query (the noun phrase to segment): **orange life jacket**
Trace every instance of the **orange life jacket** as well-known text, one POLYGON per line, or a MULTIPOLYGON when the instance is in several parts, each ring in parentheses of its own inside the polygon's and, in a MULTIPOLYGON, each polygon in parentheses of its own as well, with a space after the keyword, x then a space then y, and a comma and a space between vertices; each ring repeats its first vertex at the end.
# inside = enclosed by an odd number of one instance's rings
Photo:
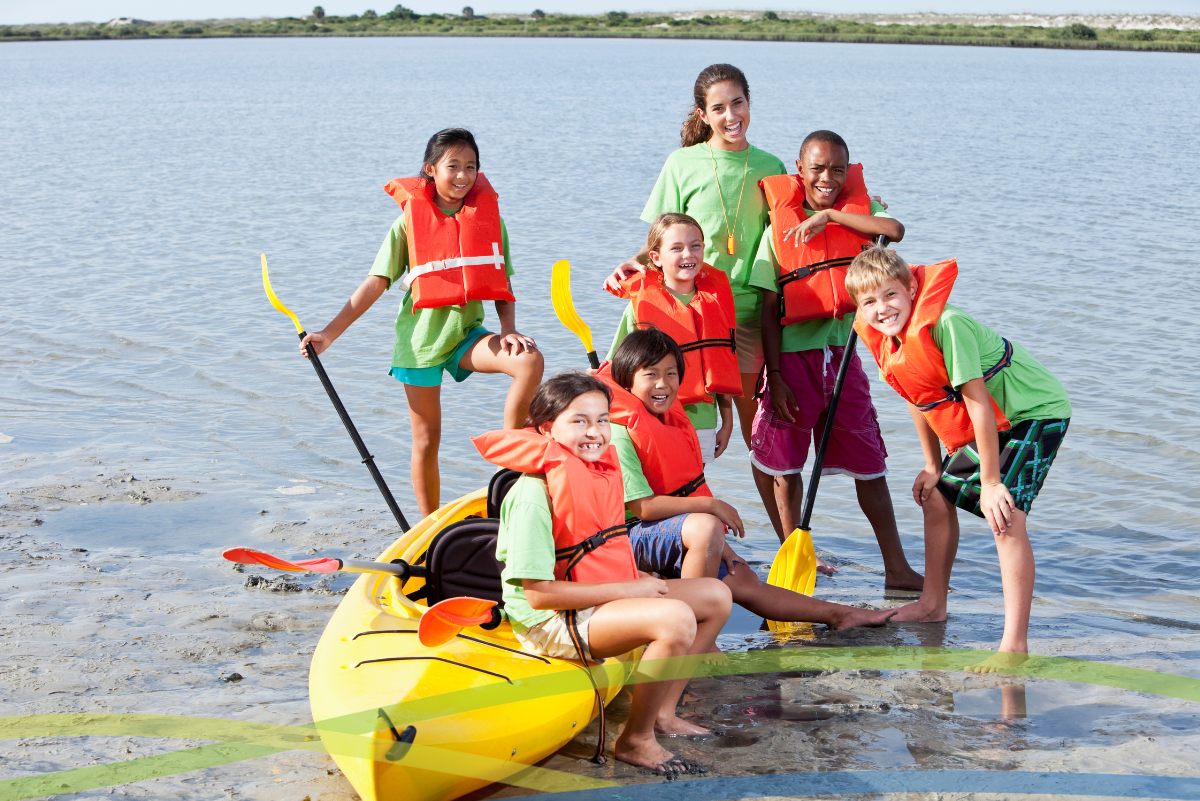
POLYGON ((473 438, 472 442, 486 460, 496 465, 526 473, 545 474, 551 506, 553 536, 556 552, 555 579, 596 583, 627 581, 639 578, 625 523, 623 487, 618 457, 611 447, 594 463, 584 462, 553 440, 531 429, 493 431, 473 438))
MULTIPOLYGON (((912 267, 918 283, 918 291, 908 322, 898 338, 887 337, 866 323, 862 312, 856 316, 855 329, 870 350, 888 383, 903 397, 921 410, 925 419, 951 454, 977 439, 961 393, 951 385, 943 354, 934 341, 933 328, 945 306, 958 273, 956 261, 952 259, 937 264, 912 267)), ((984 374, 984 380, 990 379, 1011 362, 1012 345, 1005 339, 1005 354, 999 362, 984 374)), ((1012 427, 993 398, 992 403, 998 430, 1003 431, 1012 427)))
MULTIPOLYGON (((871 245, 871 237, 835 223, 830 223, 806 243, 796 237, 789 241, 782 240, 783 233, 808 219, 803 207, 805 196, 803 184, 797 175, 776 175, 759 181, 768 202, 776 256, 780 266, 779 286, 783 296, 782 325, 819 319, 838 318, 855 311, 856 306, 845 290, 846 271, 854 257, 871 245)), ((833 208, 850 213, 870 214, 870 199, 864 182, 862 164, 851 164, 847 171, 846 181, 833 208)))
POLYGON ((420 177, 395 179, 383 187, 404 210, 410 268, 401 283, 401 289, 412 289, 413 310, 465 304, 476 300, 515 300, 508 286, 502 249, 502 231, 497 201, 498 195, 481 172, 458 213, 449 216, 436 205, 434 182, 420 177))
POLYGON ((736 316, 728 277, 719 270, 705 263, 695 279, 695 294, 686 306, 680 303, 665 286, 663 274, 653 268, 621 281, 621 290, 612 294, 632 300, 636 323, 640 327, 657 327, 674 339, 684 353, 685 363, 682 370, 679 399, 682 404, 713 403, 712 393, 742 396, 741 381, 736 349, 736 316))
POLYGON ((612 422, 626 427, 641 462, 642 471, 654 494, 680 497, 713 495, 705 481, 702 451, 696 432, 677 398, 661 419, 646 408, 640 400, 613 380, 610 363, 605 363, 596 374, 596 378, 605 382, 614 394, 610 407, 610 418, 612 422))

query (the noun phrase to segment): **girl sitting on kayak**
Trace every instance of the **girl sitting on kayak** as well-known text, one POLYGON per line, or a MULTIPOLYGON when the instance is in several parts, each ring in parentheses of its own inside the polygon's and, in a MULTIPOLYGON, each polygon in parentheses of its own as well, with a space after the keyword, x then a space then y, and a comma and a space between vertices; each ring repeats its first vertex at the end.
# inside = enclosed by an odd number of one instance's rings
POLYGON ((392 180, 385 188, 403 209, 385 237, 369 274, 338 314, 323 330, 308 334, 299 345, 303 354, 309 342, 320 355, 396 281, 404 292, 395 324, 395 342, 389 374, 403 383, 412 426, 411 480, 420 512, 425 517, 440 506, 440 478, 437 459, 441 432, 441 386, 444 371, 461 383, 474 372, 507 374, 513 378, 504 409, 504 427, 518 429, 526 417, 529 402, 543 374, 543 359, 533 339, 516 332, 514 300, 508 276, 513 273, 506 227, 498 213, 496 193, 479 169, 479 150, 470 131, 453 127, 438 132, 428 142, 419 176, 392 180), (497 335, 483 328, 483 300, 494 300, 501 331, 497 335))
POLYGON ((655 327, 667 333, 686 351, 687 379, 681 379, 679 399, 700 441, 705 464, 720 456, 728 446, 733 426, 731 396, 740 397, 742 392, 735 343, 735 309, 729 281, 725 274, 704 262, 704 232, 694 218, 679 212, 658 215, 647 234, 647 258, 649 269, 621 281, 619 290, 612 293, 631 301, 622 318, 607 357, 609 361, 622 341, 637 328, 655 327), (717 428, 719 406, 721 423, 717 428))
POLYGON ((523 472, 502 503, 496 557, 506 564, 502 573, 504 605, 517 639, 527 651, 564 659, 599 660, 646 646, 637 670, 652 680, 633 684, 629 718, 614 747, 616 759, 667 774, 689 772, 690 766, 658 744, 654 735, 701 735, 709 731, 677 717, 675 709, 688 679, 678 678, 686 660, 667 658, 710 653, 731 608, 730 591, 716 579, 703 578, 666 581, 638 572, 625 528, 620 464, 610 445, 609 388, 599 379, 579 373, 562 373, 541 384, 532 401, 526 429, 489 432, 472 440, 485 459, 494 464, 523 472))
POLYGON ((671 578, 717 577, 731 590, 733 601, 768 620, 823 623, 835 629, 884 624, 896 610, 873 611, 826 602, 762 582, 754 570, 725 543, 726 529, 744 538, 744 526, 735 508, 712 496, 703 474, 704 467, 696 434, 677 397, 689 367, 677 343, 661 330, 635 330, 618 346, 611 362, 603 365, 595 376, 607 383, 613 396, 610 412, 613 445, 620 463, 630 540, 639 569, 671 578))

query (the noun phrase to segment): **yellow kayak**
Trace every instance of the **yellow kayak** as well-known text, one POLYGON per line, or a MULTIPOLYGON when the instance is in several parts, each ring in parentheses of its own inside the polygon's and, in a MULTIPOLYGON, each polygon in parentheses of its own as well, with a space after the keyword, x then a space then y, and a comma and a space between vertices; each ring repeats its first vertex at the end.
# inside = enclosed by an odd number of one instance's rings
MULTIPOLYGON (((425 648, 415 634, 420 617, 439 594, 487 596, 486 592, 499 592, 493 552, 488 553, 478 532, 496 524, 489 517, 488 490, 481 489, 446 505, 410 529, 379 556, 378 561, 402 560, 429 569, 429 575, 400 579, 378 574, 363 574, 348 591, 320 638, 310 668, 310 702, 314 721, 327 749, 363 800, 439 801, 458 797, 518 771, 513 764, 530 765, 555 752, 586 727, 597 714, 596 693, 581 663, 523 652, 507 621, 491 631, 470 627, 441 647, 425 648)), ((636 652, 608 661, 595 672, 607 704, 620 691, 636 664, 636 652)))

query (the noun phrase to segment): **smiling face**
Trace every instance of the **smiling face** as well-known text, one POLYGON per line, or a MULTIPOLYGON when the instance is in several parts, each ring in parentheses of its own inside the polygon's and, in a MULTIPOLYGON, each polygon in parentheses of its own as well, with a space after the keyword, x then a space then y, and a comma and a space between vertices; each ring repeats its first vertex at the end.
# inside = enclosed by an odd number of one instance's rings
POLYGON ((805 206, 818 211, 833 207, 846 180, 848 164, 848 155, 842 147, 832 143, 817 141, 810 143, 796 163, 799 176, 805 190, 805 206))
POLYGON ((888 337, 895 337, 904 329, 910 317, 917 291, 915 280, 909 285, 897 279, 890 279, 872 290, 861 292, 856 299, 860 312, 871 327, 888 337))
POLYGON ((649 411, 660 416, 666 413, 674 402, 678 394, 680 382, 678 366, 674 355, 668 355, 655 364, 642 366, 634 373, 632 384, 629 391, 644 404, 649 411))
POLYGON ((651 250, 648 254, 653 264, 663 272, 665 285, 673 292, 680 294, 687 294, 695 291, 694 281, 704 263, 704 241, 702 232, 695 225, 675 224, 666 229, 657 250, 651 250))
POLYGON ((549 424, 543 424, 539 430, 585 462, 597 462, 608 447, 611 438, 608 400, 601 392, 588 392, 578 396, 549 424))
POLYGON ((462 143, 449 148, 435 166, 425 165, 425 174, 434 181, 437 205, 447 211, 460 209, 467 194, 474 186, 478 175, 478 161, 475 151, 469 145, 462 143))
POLYGON ((713 134, 709 141, 710 146, 721 150, 741 151, 747 146, 746 133, 750 120, 749 102, 741 85, 735 81, 724 81, 710 86, 706 93, 706 109, 696 111, 702 120, 712 129, 713 134))

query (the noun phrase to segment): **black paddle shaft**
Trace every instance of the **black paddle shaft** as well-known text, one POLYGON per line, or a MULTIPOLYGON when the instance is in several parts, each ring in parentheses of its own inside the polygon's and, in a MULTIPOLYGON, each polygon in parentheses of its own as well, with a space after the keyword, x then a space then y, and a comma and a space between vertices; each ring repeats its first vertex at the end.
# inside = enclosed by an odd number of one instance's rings
MULTIPOLYGON (((374 458, 368 451, 347 412, 321 363, 311 342, 306 345, 306 351, 317 374, 333 405, 362 458, 362 463, 366 465, 387 505, 403 532, 407 532, 410 527, 386 483, 374 462, 374 458)), ((302 341, 307 333, 301 330, 299 336, 302 341)))
MULTIPOLYGON (((826 413, 826 420, 814 459, 814 465, 807 490, 800 528, 810 532, 810 522, 827 448, 832 432, 836 413, 848 368, 854 355, 858 339, 857 332, 852 328, 847 340, 828 409, 826 413)), ((887 246, 888 239, 881 235, 878 239, 878 246, 883 247, 887 246)))

